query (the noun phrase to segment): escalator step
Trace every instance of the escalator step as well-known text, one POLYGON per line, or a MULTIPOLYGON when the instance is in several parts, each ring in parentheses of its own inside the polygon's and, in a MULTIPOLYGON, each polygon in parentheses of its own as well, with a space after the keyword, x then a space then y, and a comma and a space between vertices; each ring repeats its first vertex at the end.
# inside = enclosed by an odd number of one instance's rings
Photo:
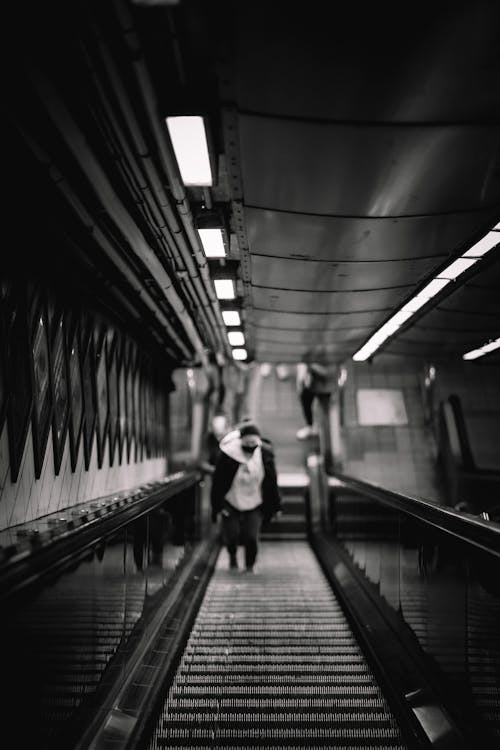
POLYGON ((319 747, 405 750, 397 724, 333 594, 311 550, 305 542, 264 542, 261 546, 263 572, 251 577, 225 570, 224 555, 219 561, 199 612, 149 745, 149 750, 183 747, 272 748, 319 747))
POLYGON ((368 698, 364 697, 344 699, 322 699, 318 698, 310 699, 277 698, 271 699, 241 699, 229 698, 224 700, 210 699, 191 699, 185 698, 175 699, 171 697, 169 703, 170 710, 177 709, 183 710, 188 708, 200 710, 204 708, 233 709, 272 710, 281 709, 294 710, 306 708, 310 710, 317 710, 345 708, 352 710, 361 706, 365 711, 374 710, 379 710, 384 706, 384 702, 379 698, 368 698))

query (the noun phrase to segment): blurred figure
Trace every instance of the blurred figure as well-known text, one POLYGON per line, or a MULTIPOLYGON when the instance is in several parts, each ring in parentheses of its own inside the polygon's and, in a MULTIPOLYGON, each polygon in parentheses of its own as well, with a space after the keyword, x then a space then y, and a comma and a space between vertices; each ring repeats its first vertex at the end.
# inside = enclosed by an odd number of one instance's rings
POLYGON ((220 453, 214 472, 211 491, 212 519, 215 523, 220 513, 222 520, 223 541, 228 551, 230 568, 234 569, 238 568, 237 549, 241 533, 245 553, 245 567, 247 572, 253 572, 258 550, 258 539, 262 521, 268 521, 280 509, 281 501, 279 493, 273 452, 264 445, 258 428, 250 422, 246 422, 238 431, 231 432, 220 444, 220 453))
MULTIPOLYGON (((234 429, 226 433, 222 439, 221 442, 222 445, 234 439, 235 437, 240 436, 240 431, 245 425, 250 424, 254 424, 254 419, 249 416, 243 416, 239 422, 234 429)), ((267 448, 274 454, 274 448, 271 440, 261 435, 260 434, 260 438, 263 446, 267 448)))
POLYGON ((205 437, 203 449, 204 457, 199 467, 206 473, 213 474, 220 451, 220 442, 224 436, 228 433, 229 427, 229 421, 227 417, 224 413, 217 413, 212 419, 211 425, 205 437))
POLYGON ((306 363, 302 362, 297 365, 297 376, 296 381, 298 394, 306 424, 296 433, 296 437, 300 440, 306 439, 310 437, 319 434, 317 428, 313 423, 313 403, 315 398, 318 398, 323 408, 327 411, 332 389, 331 375, 329 367, 318 362, 314 362, 306 363))
POLYGON ((215 410, 222 410, 222 408, 225 396, 225 386, 223 374, 223 368, 222 364, 219 360, 217 354, 211 351, 207 351, 208 361, 207 375, 208 379, 208 389, 206 395, 215 410))

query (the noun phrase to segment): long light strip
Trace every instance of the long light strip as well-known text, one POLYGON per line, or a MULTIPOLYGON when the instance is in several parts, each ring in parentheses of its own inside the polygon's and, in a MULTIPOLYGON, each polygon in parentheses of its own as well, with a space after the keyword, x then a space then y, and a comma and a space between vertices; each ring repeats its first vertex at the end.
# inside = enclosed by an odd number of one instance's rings
POLYGON ((472 360, 480 357, 496 349, 500 348, 500 337, 497 340, 491 341, 479 348, 468 352, 463 355, 463 360, 472 360))
MULTIPOLYGON (((482 258, 500 242, 500 224, 498 224, 472 247, 452 262, 435 276, 428 284, 377 330, 359 350, 351 357, 356 361, 364 361, 370 358, 377 349, 406 322, 415 313, 448 285, 482 258)), ((475 357, 464 355, 464 358, 471 359, 482 354, 475 354, 475 357)))
POLYGON ((166 118, 166 122, 175 155, 183 183, 187 186, 212 186, 213 180, 204 121, 201 116, 176 116, 166 118))
POLYGON ((221 258, 226 256, 226 254, 223 239, 222 230, 218 228, 200 228, 198 231, 205 255, 208 258, 221 258))

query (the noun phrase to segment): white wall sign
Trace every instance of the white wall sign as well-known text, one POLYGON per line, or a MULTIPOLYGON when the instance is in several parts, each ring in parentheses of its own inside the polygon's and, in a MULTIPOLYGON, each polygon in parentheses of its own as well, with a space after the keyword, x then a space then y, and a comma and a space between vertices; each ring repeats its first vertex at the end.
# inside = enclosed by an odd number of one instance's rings
POLYGON ((404 400, 403 391, 396 389, 357 389, 357 403, 358 425, 403 425, 408 424, 408 419, 404 400))

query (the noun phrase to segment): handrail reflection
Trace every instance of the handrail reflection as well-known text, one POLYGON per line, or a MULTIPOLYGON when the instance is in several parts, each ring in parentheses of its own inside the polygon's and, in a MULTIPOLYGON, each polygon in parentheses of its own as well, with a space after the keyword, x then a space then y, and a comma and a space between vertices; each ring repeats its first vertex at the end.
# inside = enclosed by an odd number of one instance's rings
POLYGON ((358 491, 374 500, 442 530, 495 556, 500 557, 500 524, 448 507, 440 506, 433 502, 417 497, 385 488, 375 484, 336 472, 329 472, 328 476, 338 481, 344 486, 358 491))
MULTIPOLYGON (((105 509, 99 508, 92 513, 84 516, 77 525, 64 519, 64 526, 57 535, 50 534, 42 535, 29 545, 14 551, 12 556, 3 560, 0 566, 0 601, 4 601, 37 584, 44 576, 53 573, 71 563, 72 559, 82 555, 86 551, 131 522, 149 512, 162 503, 173 498, 199 481, 200 477, 199 473, 194 471, 182 471, 166 477, 162 480, 151 482, 129 491, 126 503, 110 503, 105 509)), ((100 505, 94 502, 88 505, 100 505)))

